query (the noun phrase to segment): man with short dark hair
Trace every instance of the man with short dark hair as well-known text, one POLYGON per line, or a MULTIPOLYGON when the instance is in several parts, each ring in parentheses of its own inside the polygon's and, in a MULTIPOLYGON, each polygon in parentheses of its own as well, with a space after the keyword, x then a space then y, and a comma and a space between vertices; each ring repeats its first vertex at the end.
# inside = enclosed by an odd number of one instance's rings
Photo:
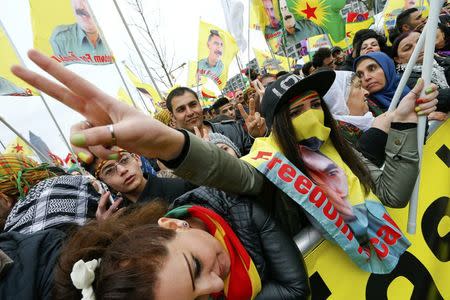
POLYGON ((344 52, 343 51, 341 47, 336 46, 331 49, 331 53, 334 60, 334 62, 336 66, 340 66, 343 65, 345 58, 344 52))
POLYGON ((304 76, 305 77, 309 76, 315 69, 312 62, 311 61, 306 63, 305 63, 302 68, 302 72, 304 76))
POLYGON ((213 108, 218 115, 224 115, 228 117, 233 120, 236 120, 236 114, 234 105, 229 101, 229 99, 225 97, 221 97, 213 104, 213 108))
POLYGON ((313 55, 312 63, 315 69, 322 67, 328 67, 332 69, 335 69, 334 59, 333 58, 330 49, 326 47, 321 47, 323 48, 319 48, 317 52, 313 55))
POLYGON ((406 10, 401 13, 397 16, 396 22, 396 26, 397 30, 401 33, 415 30, 422 31, 423 28, 426 23, 427 19, 422 16, 422 11, 417 8, 414 7, 406 10))
POLYGON ((209 71, 217 77, 221 77, 220 76, 224 68, 224 64, 221 60, 223 53, 223 48, 224 46, 222 38, 217 30, 210 30, 210 33, 208 37, 207 46, 209 50, 209 54, 207 58, 201 59, 198 63, 198 70, 205 70, 209 71))
MULTIPOLYGON (((215 132, 220 133, 230 138, 242 153, 248 153, 252 145, 253 141, 241 124, 232 120, 227 121, 223 121, 220 123, 212 123, 204 119, 201 106, 197 94, 189 88, 183 87, 178 87, 171 91, 167 97, 167 107, 174 117, 176 124, 176 128, 185 129, 194 133, 196 127, 203 136, 203 132, 215 132)), ((252 128, 248 128, 249 131, 253 132, 252 128)))

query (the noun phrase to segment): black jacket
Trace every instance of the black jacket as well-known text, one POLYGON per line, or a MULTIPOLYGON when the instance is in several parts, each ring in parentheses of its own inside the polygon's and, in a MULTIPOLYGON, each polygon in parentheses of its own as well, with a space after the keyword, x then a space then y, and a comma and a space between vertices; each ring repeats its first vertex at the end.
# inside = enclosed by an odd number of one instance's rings
POLYGON ((213 123, 206 121, 204 122, 210 126, 211 126, 213 132, 219 133, 228 137, 239 149, 242 155, 247 154, 250 150, 253 144, 253 140, 244 129, 241 123, 236 121, 231 120, 227 120, 220 123, 213 123))
POLYGON ((0 236, 0 248, 13 262, 5 266, 0 273, 0 299, 4 300, 11 299, 51 299, 51 294, 53 286, 53 272, 65 234, 59 230, 50 229, 27 235, 14 232, 2 233, 0 236))
POLYGON ((287 236, 269 215, 253 201, 240 196, 230 195, 212 188, 200 187, 178 198, 174 203, 174 208, 186 204, 197 204, 212 209, 226 220, 238 237, 254 262, 262 281, 262 290, 255 299, 261 300, 266 299, 307 299, 310 292, 308 277, 301 253, 291 238, 287 236))
POLYGON ((149 175, 148 179, 143 191, 136 202, 143 203, 148 202, 156 198, 162 199, 168 202, 170 205, 175 199, 189 191, 196 188, 197 186, 192 184, 185 180, 180 178, 161 178, 151 175, 149 175))

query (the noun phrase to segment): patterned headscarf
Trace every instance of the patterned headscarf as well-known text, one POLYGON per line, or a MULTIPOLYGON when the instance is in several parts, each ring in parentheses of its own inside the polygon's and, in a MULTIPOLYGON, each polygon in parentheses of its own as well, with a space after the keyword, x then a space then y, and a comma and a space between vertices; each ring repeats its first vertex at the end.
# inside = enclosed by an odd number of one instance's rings
POLYGON ((26 156, 18 154, 0 154, 0 192, 14 199, 23 198, 34 185, 45 179, 55 176, 55 174, 48 170, 49 164, 40 164, 26 156))

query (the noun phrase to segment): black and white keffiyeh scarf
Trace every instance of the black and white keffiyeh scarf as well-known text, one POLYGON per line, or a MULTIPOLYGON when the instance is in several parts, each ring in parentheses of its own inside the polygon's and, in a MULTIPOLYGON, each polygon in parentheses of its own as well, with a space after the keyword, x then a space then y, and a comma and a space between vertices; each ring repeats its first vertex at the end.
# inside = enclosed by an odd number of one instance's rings
POLYGON ((100 196, 92 185, 89 177, 79 175, 75 176, 71 175, 63 175, 65 176, 54 177, 40 182, 31 189, 25 198, 17 202, 10 213, 6 221, 4 231, 14 231, 26 234, 33 233, 42 230, 63 225, 83 225, 90 219, 95 218, 95 214, 100 196))

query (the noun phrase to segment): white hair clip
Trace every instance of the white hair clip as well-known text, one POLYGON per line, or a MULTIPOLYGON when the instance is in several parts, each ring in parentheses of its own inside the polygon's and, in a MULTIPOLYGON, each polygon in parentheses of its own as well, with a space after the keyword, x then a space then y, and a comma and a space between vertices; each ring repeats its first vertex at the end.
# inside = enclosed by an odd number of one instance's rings
POLYGON ((101 259, 94 259, 85 263, 83 260, 78 260, 73 266, 72 271, 70 275, 72 282, 76 288, 81 290, 82 294, 82 300, 95 300, 95 294, 92 285, 95 279, 95 269, 100 265, 101 259))

